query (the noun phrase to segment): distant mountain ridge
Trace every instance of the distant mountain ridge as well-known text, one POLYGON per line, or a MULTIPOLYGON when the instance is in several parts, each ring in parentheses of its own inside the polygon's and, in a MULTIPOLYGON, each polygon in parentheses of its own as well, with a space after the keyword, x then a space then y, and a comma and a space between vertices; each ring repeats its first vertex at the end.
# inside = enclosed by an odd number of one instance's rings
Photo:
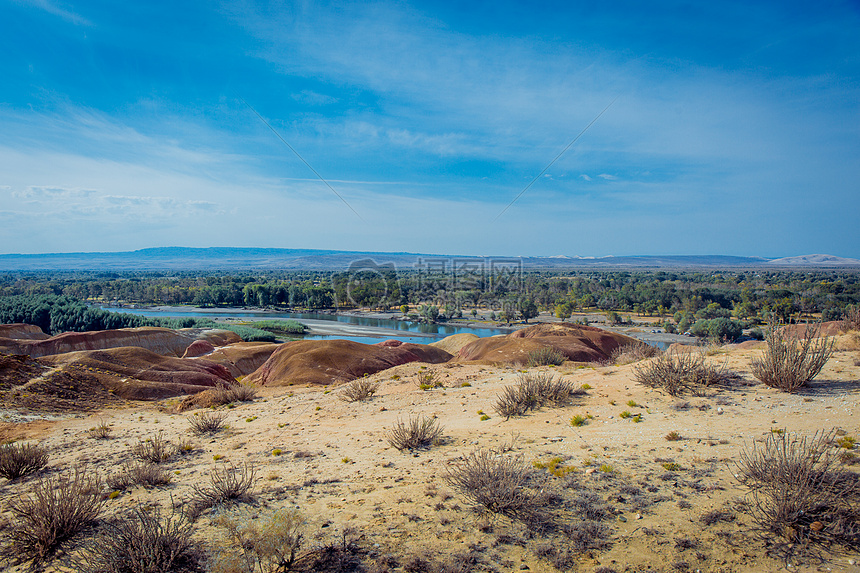
POLYGON ((750 268, 769 267, 860 268, 860 260, 817 254, 774 259, 718 255, 683 255, 586 257, 561 255, 542 257, 467 256, 400 252, 368 252, 304 249, 223 247, 199 248, 177 247, 158 247, 123 252, 57 253, 31 254, 0 254, 0 271, 124 271, 147 270, 172 271, 257 270, 346 270, 364 260, 369 265, 391 265, 400 270, 418 269, 428 264, 438 264, 445 260, 447 265, 476 263, 485 264, 520 265, 527 270, 553 270, 595 268, 750 268))

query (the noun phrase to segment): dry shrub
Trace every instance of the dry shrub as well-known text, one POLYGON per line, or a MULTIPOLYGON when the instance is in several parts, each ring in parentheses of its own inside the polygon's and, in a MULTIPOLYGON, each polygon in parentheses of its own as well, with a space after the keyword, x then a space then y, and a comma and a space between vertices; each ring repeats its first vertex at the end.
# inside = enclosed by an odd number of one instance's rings
POLYGON ((40 561, 52 555, 63 542, 75 536, 94 521, 100 513, 103 501, 98 477, 94 473, 77 467, 72 474, 63 474, 41 478, 31 485, 31 493, 9 501, 8 506, 14 519, 9 534, 10 548, 18 558, 25 557, 40 561))
POLYGON ((804 339, 793 333, 787 333, 786 329, 778 328, 771 320, 765 333, 767 346, 762 357, 751 361, 751 368, 754 376, 768 386, 790 393, 808 384, 821 370, 833 353, 834 341, 831 337, 819 338, 820 323, 808 327, 804 339))
POLYGON ((787 549, 790 545, 796 550, 808 549, 812 543, 828 546, 839 546, 854 550, 860 549, 860 476, 840 466, 837 448, 833 446, 835 431, 817 433, 811 438, 790 433, 771 432, 764 442, 742 452, 736 466, 737 479, 750 490, 745 510, 752 518, 760 532, 769 540, 781 540, 787 549))
POLYGON ((851 331, 856 331, 860 330, 860 305, 850 305, 844 310, 843 319, 840 326, 841 330, 846 332, 851 331))
POLYGON ((531 410, 536 410, 548 403, 556 406, 563 406, 568 404, 573 396, 583 394, 584 390, 574 388, 572 384, 559 377, 557 381, 552 373, 540 372, 536 373, 519 373, 517 383, 513 386, 506 386, 498 397, 494 408, 497 413, 507 419, 513 416, 520 416, 531 410))
POLYGON ((363 377, 352 380, 346 384, 340 395, 341 399, 348 402, 364 401, 370 398, 375 394, 379 387, 379 383, 363 377))
POLYGON ((36 472, 40 470, 47 464, 48 458, 48 450, 38 445, 28 444, 18 444, 12 443, 0 445, 0 475, 11 481, 36 472))
POLYGON ((703 524, 709 526, 721 522, 730 522, 735 520, 735 515, 733 512, 719 509, 706 512, 700 516, 699 521, 703 524))
POLYGON ((295 566, 296 570, 318 573, 348 573, 352 572, 359 573, 366 571, 362 562, 362 557, 366 552, 358 544, 355 539, 356 533, 355 528, 347 527, 342 532, 339 538, 328 542, 302 555, 295 566))
POLYGON ((660 349, 641 341, 636 342, 618 347, 612 351, 609 357, 610 364, 619 365, 624 365, 640 361, 649 358, 657 356, 661 353, 660 349))
POLYGON ((134 485, 153 486, 166 485, 171 483, 172 477, 170 473, 158 464, 143 462, 125 464, 120 472, 111 476, 106 479, 106 484, 111 490, 118 491, 126 489, 134 485))
POLYGON ((226 427, 225 421, 227 417, 226 413, 218 412, 205 412, 201 414, 196 414, 187 418, 191 430, 195 435, 213 434, 219 432, 226 427))
POLYGON ((549 346, 547 346, 528 352, 526 366, 529 367, 556 365, 561 365, 567 358, 561 351, 549 346))
POLYGON ((225 543, 215 545, 212 561, 211 573, 233 573, 241 571, 254 573, 258 567, 260 571, 285 571, 291 568, 296 560, 303 541, 304 518, 298 510, 290 509, 282 509, 265 516, 253 518, 245 512, 219 515, 213 522, 225 530, 225 543))
POLYGON ((396 423, 389 432, 387 437, 389 444, 401 451, 406 450, 411 450, 428 447, 440 441, 443 429, 438 423, 435 418, 427 418, 421 415, 414 418, 410 417, 408 422, 404 423, 401 419, 396 423))
POLYGON ((208 390, 211 405, 221 405, 239 401, 250 401, 257 397, 257 387, 251 383, 246 383, 242 382, 237 384, 220 384, 215 388, 208 390))
POLYGON ((147 440, 138 442, 138 444, 132 446, 132 452, 135 457, 144 462, 155 464, 161 463, 171 459, 176 452, 176 448, 163 438, 163 432, 158 432, 154 437, 147 440))
MULTIPOLYGON (((495 569, 487 566, 482 558, 483 547, 478 544, 471 544, 467 550, 454 552, 437 558, 433 551, 422 551, 406 555, 401 558, 403 571, 407 573, 469 573, 477 571, 491 571, 495 569)), ((394 571, 398 563, 393 557, 386 562, 377 561, 375 571, 394 571)))
POLYGON ((636 367, 634 374, 637 382, 646 386, 663 390, 671 396, 678 396, 687 391, 697 394, 704 388, 727 383, 732 376, 726 369, 725 365, 717 367, 706 363, 704 355, 700 352, 666 352, 661 356, 640 366, 636 367))
POLYGON ((238 502, 248 502, 253 500, 253 496, 249 493, 255 481, 256 475, 255 469, 247 463, 240 467, 232 465, 223 468, 215 467, 210 473, 210 485, 192 485, 195 494, 192 506, 192 515, 198 514, 204 510, 217 505, 238 502))
POLYGON ((133 510, 131 518, 106 523, 99 535, 89 539, 72 563, 74 570, 83 573, 158 573, 198 571, 201 551, 192 539, 193 528, 188 520, 175 512, 163 517, 159 508, 146 509, 138 507, 133 510))
POLYGON ((545 481, 544 476, 525 465, 520 457, 502 456, 491 450, 480 450, 449 463, 445 478, 448 484, 457 489, 466 497, 489 512, 496 513, 531 524, 540 524, 544 522, 546 507, 550 499, 549 493, 541 487, 545 481))

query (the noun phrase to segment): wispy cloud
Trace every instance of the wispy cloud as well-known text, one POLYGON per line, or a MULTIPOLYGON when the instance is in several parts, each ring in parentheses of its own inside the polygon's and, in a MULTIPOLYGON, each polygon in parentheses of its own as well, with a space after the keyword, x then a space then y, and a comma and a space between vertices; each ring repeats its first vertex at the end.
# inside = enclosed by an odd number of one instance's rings
POLYGON ((57 16, 66 21, 75 25, 92 26, 92 22, 78 14, 58 5, 58 3, 47 0, 10 0, 15 4, 34 7, 44 11, 52 15, 57 16))

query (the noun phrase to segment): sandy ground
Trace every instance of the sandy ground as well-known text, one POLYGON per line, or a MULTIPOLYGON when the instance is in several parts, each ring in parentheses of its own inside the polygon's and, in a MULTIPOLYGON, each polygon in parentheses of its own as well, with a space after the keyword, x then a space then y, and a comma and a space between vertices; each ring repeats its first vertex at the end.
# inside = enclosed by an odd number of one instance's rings
MULTIPOLYGON (((750 374, 750 359, 760 354, 758 349, 713 349, 707 360, 722 363, 741 377, 732 387, 678 400, 635 383, 633 366, 564 365, 546 369, 590 390, 567 407, 542 409, 507 421, 493 410, 497 395, 521 373, 517 369, 474 365, 402 365, 371 377, 380 384, 377 394, 366 402, 341 401, 339 388, 264 388, 257 400, 224 408, 230 429, 210 437, 197 437, 190 433, 187 418, 196 412, 175 413, 177 399, 154 403, 135 403, 89 415, 16 424, 16 436, 37 441, 51 450, 49 471, 66 470, 80 463, 105 478, 132 459, 131 446, 160 433, 174 444, 189 439, 195 448, 165 463, 173 478, 171 485, 152 488, 134 487, 105 502, 105 517, 142 504, 181 505, 193 498, 192 485, 206 483, 215 465, 250 463, 256 471, 255 504, 243 506, 254 515, 280 508, 297 508, 307 517, 306 546, 325 543, 353 527, 360 545, 377 557, 393 555, 402 572, 411 555, 441 561, 458 552, 468 553, 479 563, 467 570, 556 572, 544 536, 506 518, 483 515, 444 479, 454 461, 479 449, 491 449, 530 464, 560 457, 570 470, 567 479, 593 491, 609 505, 607 548, 582 552, 560 569, 582 571, 697 571, 729 572, 812 571, 860 571, 858 554, 828 555, 825 562, 784 561, 768 554, 766 544, 752 531, 750 518, 735 509, 745 491, 732 476, 739 453, 777 428, 808 435, 835 427, 860 439, 860 352, 856 340, 838 350, 809 390, 789 395, 763 386, 750 374), (444 429, 445 443, 413 453, 402 453, 387 443, 388 432, 397 421, 420 414, 436 418, 444 429), (437 370, 445 387, 422 392, 415 381, 420 369, 437 370), (110 439, 93 439, 87 430, 104 420, 112 429, 110 439), (733 518, 706 526, 700 516, 720 508, 733 518), (593 416, 584 426, 574 427, 569 422, 575 414, 593 416), (641 422, 619 416, 624 411, 642 415, 641 422), (671 430, 683 437, 678 442, 665 439, 671 430), (667 464, 678 464, 678 471, 667 471, 667 464)), ((212 522, 217 512, 205 512, 196 522, 196 536, 217 552, 220 529, 212 522)), ((0 499, 27 493, 31 478, 12 484, 0 478, 0 499)))

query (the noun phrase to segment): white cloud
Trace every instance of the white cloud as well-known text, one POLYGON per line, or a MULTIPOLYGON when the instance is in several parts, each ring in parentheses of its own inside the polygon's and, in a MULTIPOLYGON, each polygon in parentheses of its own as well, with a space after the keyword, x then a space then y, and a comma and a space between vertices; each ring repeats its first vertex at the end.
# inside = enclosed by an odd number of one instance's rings
POLYGON ((615 176, 610 174, 602 173, 597 176, 605 180, 612 181, 618 180, 618 177, 615 176))

